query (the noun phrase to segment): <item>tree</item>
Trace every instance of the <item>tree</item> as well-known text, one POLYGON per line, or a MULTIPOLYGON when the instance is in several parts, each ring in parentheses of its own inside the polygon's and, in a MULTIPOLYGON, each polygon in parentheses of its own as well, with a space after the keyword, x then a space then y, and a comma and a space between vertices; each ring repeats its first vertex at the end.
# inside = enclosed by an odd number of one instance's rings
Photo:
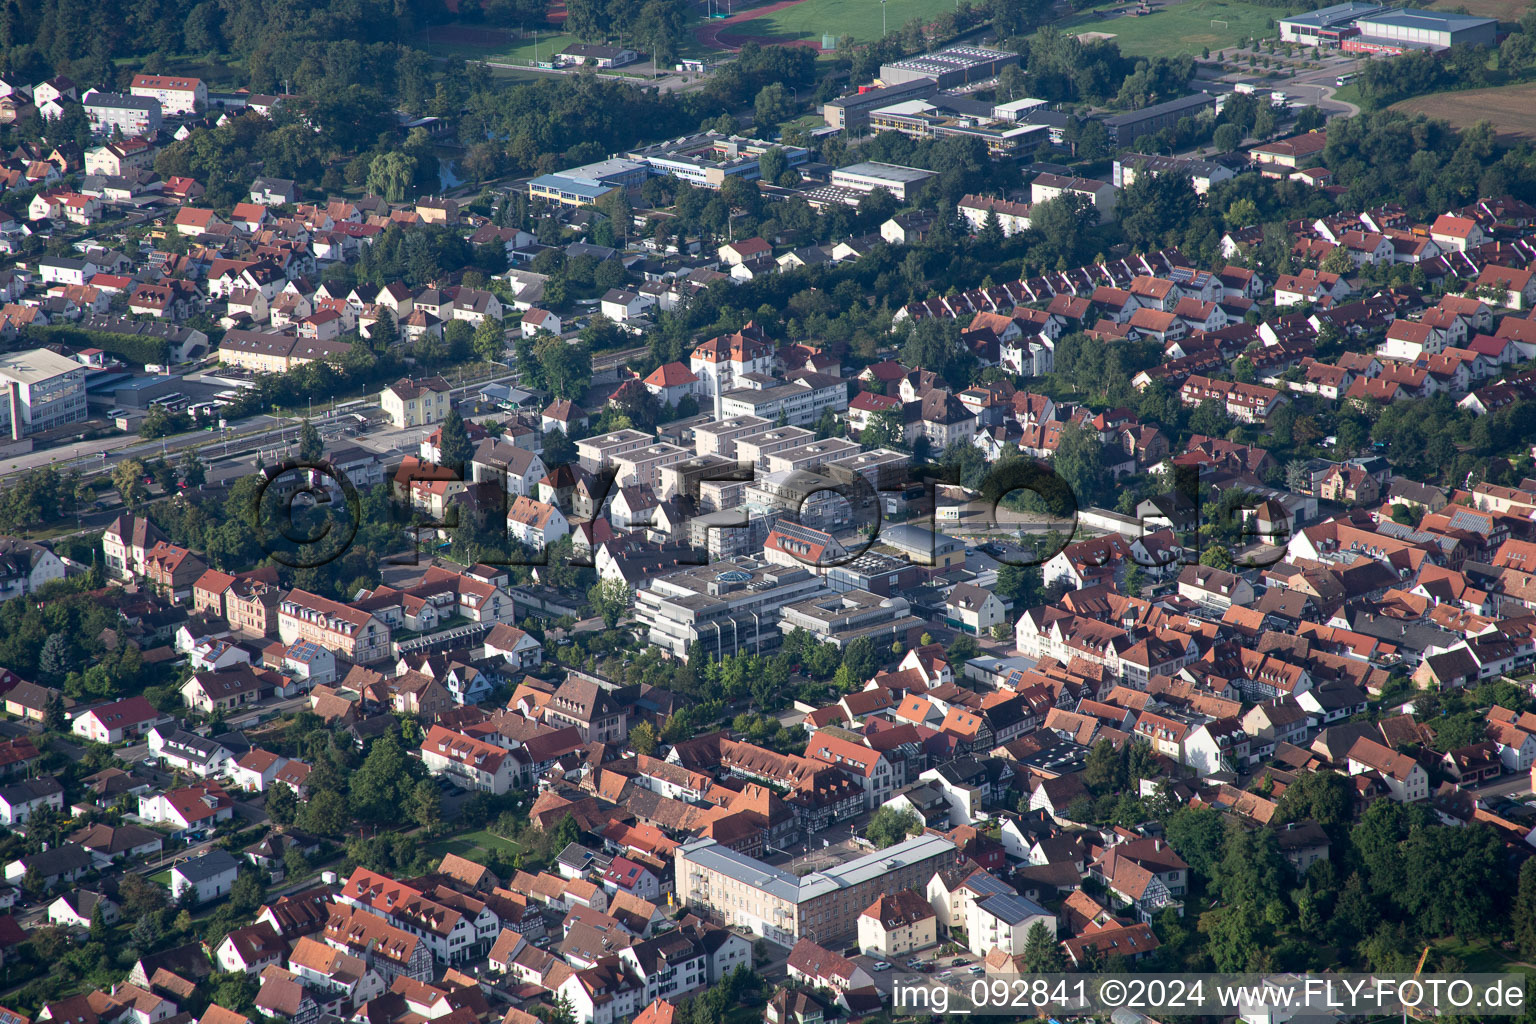
POLYGON ((553 834, 552 848, 556 850, 562 850, 567 846, 580 841, 580 828, 576 821, 574 815, 568 813, 560 821, 553 834))
POLYGON ((206 481, 206 471, 203 463, 194 449, 188 449, 182 461, 181 470, 182 481, 190 488, 201 488, 206 481))
POLYGON ((51 682, 61 681, 74 668, 73 657, 68 639, 61 633, 53 633, 48 636, 39 653, 38 666, 43 675, 51 682))
POLYGON ((552 1006, 540 1007, 542 1018, 545 1024, 578 1024, 574 1008, 568 995, 563 992, 557 998, 552 1006))
POLYGON ((260 880, 252 870, 240 871, 231 887, 228 905, 240 915, 252 914, 261 906, 265 895, 264 888, 260 880))
POLYGON ((57 690, 53 690, 48 697, 45 709, 44 725, 47 730, 57 732, 63 732, 67 726, 63 694, 57 690))
POLYGON ((407 190, 415 179, 416 159, 401 150, 393 149, 374 157, 369 167, 366 186, 369 192, 379 195, 391 202, 400 202, 405 198, 407 190))
POLYGON ((304 806, 302 817, 304 828, 319 835, 330 838, 339 838, 345 831, 350 821, 345 801, 341 795, 332 790, 321 790, 311 796, 304 806))
POLYGON ((398 818, 412 796, 414 784, 413 769, 419 773, 419 763, 407 757, 394 733, 386 733, 373 741, 363 762, 350 776, 350 809, 353 815, 362 820, 384 823, 398 818))
POLYGON ((628 738, 630 747, 637 754, 643 756, 653 756, 658 748, 658 739, 655 727, 649 722, 641 722, 630 729, 628 738))
POLYGON ((144 462, 135 458, 130 458, 118 463, 112 470, 111 477, 113 485, 125 504, 130 508, 136 508, 141 505, 147 495, 147 489, 144 482, 145 474, 144 462))
POLYGON ((318 430, 306 416, 301 422, 299 433, 299 457, 301 461, 310 464, 318 463, 324 457, 324 443, 318 430))
POLYGON ((759 128, 775 129, 784 121, 790 118, 794 111, 789 91, 781 82, 770 82, 757 93, 754 103, 755 122, 759 128))
POLYGON ((1102 445, 1096 434, 1081 426, 1071 426, 1062 431, 1057 449, 1051 462, 1056 473, 1067 485, 1075 498, 1077 508, 1095 504, 1103 486, 1102 445))
POLYGON ((1355 270, 1355 265, 1351 252, 1346 246, 1338 245, 1333 248, 1323 260, 1321 264, 1321 269, 1326 272, 1343 275, 1355 270))
POLYGON ((429 836, 435 834, 442 821, 442 795, 437 785, 432 780, 424 779, 417 783, 412 796, 411 809, 412 819, 424 829, 429 836))
POLYGON ((266 814, 278 825, 290 825, 295 821, 298 813, 298 802, 295 793, 289 786, 280 784, 271 786, 267 791, 265 805, 266 814))
POLYGON ((1231 421, 1222 403, 1214 399, 1206 399, 1200 403, 1190 415, 1189 426, 1191 432, 1213 437, 1222 438, 1231 427, 1231 421))
POLYGON ((1228 571, 1232 569, 1234 562, 1230 550, 1222 545, 1214 544, 1205 547, 1201 552, 1199 561, 1201 565, 1228 571))
POLYGON ((602 617, 607 628, 614 629, 624 614, 628 611, 633 595, 631 589, 624 581, 615 579, 603 579, 588 590, 588 599, 597 614, 602 617))
POLYGON ((1050 973, 1064 971, 1066 966, 1059 944, 1051 930, 1041 921, 1036 921, 1031 927, 1026 937, 1026 944, 1023 954, 1026 969, 1032 973, 1050 973))
POLYGON ((505 326, 500 319, 486 316, 475 329, 472 345, 477 357, 486 362, 502 362, 505 354, 505 326))
POLYGON ((905 446, 904 428, 901 409, 897 408, 883 409, 873 414, 860 434, 861 443, 868 446, 889 448, 905 446))
POLYGON ((1519 872, 1517 890, 1512 911, 1512 929, 1514 941, 1521 956, 1528 959, 1536 955, 1536 859, 1528 859, 1523 862, 1519 872))
POLYGON ((1225 123, 1217 126, 1213 134, 1213 145, 1219 152, 1230 153, 1234 151, 1241 145, 1243 137, 1242 129, 1235 124, 1225 123))
POLYGON ((1165 835, 1170 845, 1201 877, 1209 879, 1221 854, 1223 839, 1223 827, 1220 813, 1206 807, 1182 807, 1170 814, 1165 822, 1165 835))
POLYGON ((881 807, 872 814, 866 826, 865 837, 879 849, 884 849, 902 841, 908 836, 921 831, 922 823, 916 814, 908 810, 900 810, 889 807, 881 807))
POLYGON ((1294 783, 1287 787, 1278 802, 1276 820, 1287 822, 1313 820, 1324 826, 1347 823, 1353 816, 1354 795, 1347 779, 1343 776, 1333 772, 1308 772, 1300 774, 1294 783))
POLYGON ((1122 788, 1124 780, 1120 776, 1120 761, 1112 743, 1106 739, 1098 742, 1090 749, 1084 765, 1083 782, 1097 795, 1104 795, 1122 788))
POLYGON ((771 184, 777 184, 788 168, 787 160, 782 149, 777 146, 772 146, 763 152, 759 159, 759 172, 762 180, 771 184))
MULTIPOLYGON (((535 340, 533 354, 539 365, 544 383, 558 398, 578 400, 592 379, 591 362, 586 345, 569 345, 560 338, 549 335, 535 340)), ((606 318, 597 316, 592 318, 589 330, 601 321, 607 323, 606 318)))
POLYGON ((471 462, 474 452, 474 447, 468 436, 464 420, 456 408, 451 408, 441 422, 440 465, 462 471, 471 462))

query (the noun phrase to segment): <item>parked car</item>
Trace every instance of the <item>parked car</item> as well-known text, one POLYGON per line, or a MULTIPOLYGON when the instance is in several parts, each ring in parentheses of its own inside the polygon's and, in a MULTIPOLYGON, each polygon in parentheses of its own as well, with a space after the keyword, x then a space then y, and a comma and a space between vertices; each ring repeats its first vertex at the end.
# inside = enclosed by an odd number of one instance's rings
POLYGON ((890 970, 892 966, 890 963, 883 961, 876 961, 873 966, 873 970, 878 972, 890 970))

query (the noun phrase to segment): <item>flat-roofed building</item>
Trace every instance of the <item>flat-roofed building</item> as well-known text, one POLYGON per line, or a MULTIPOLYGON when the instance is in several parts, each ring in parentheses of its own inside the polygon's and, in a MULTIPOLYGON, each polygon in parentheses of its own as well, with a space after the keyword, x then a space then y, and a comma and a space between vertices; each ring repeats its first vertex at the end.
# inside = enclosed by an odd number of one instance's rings
POLYGON ((766 470, 770 473, 776 473, 814 469, 832 461, 856 455, 860 450, 859 444, 840 438, 827 438, 812 441, 802 445, 777 451, 766 456, 766 470))
POLYGON ((911 888, 924 888, 936 872, 954 865, 957 855, 953 842, 941 836, 922 835, 831 868, 799 877, 727 848, 711 839, 692 840, 679 847, 676 854, 676 884, 679 901, 686 906, 701 908, 723 917, 728 925, 746 929, 788 948, 805 935, 827 944, 856 934, 858 916, 881 894, 911 888))
POLYGON ((1309 12, 1280 19, 1278 23, 1282 42, 1299 43, 1306 45, 1337 45, 1343 37, 1349 33, 1356 19, 1379 12, 1382 8, 1379 4, 1352 2, 1345 2, 1309 12))
POLYGON ((694 428, 694 443, 696 453, 700 456, 716 456, 726 459, 736 459, 736 444, 738 440, 760 434, 773 428, 773 421, 751 416, 739 416, 700 425, 694 428))
POLYGON ((876 161, 867 161, 834 170, 830 177, 831 185, 872 193, 877 188, 886 188, 899 202, 908 199, 908 191, 928 179, 936 176, 937 172, 876 161))
POLYGON ((1215 109, 1215 97, 1206 93, 1196 93, 1107 118, 1103 122, 1108 131, 1112 145, 1124 147, 1141 137, 1176 125, 1180 119, 1185 117, 1194 118, 1206 111, 1215 109))
POLYGON ((579 465, 590 473, 597 473, 605 466, 612 466, 620 456, 655 443, 656 438, 652 435, 628 428, 580 440, 576 443, 579 465))
POLYGON ((662 481, 661 473, 664 468, 688 461, 694 456, 685 448, 665 442, 656 442, 640 448, 631 449, 612 458, 612 462, 617 472, 616 485, 621 487, 632 486, 643 486, 656 490, 661 487, 662 481))
POLYGON ((759 159, 768 149, 777 148, 782 152, 788 167, 793 168, 808 163, 810 152, 803 147, 785 145, 710 131, 661 143, 630 152, 628 158, 648 164, 653 175, 674 175, 696 186, 719 189, 727 177, 740 177, 749 182, 761 178, 759 159))
POLYGON ((0 354, 0 374, 6 393, 0 400, 0 429, 17 438, 83 420, 87 417, 85 381, 86 368, 78 362, 44 348, 0 354))
POLYGON ((1408 8, 1396 8, 1360 17, 1353 23, 1359 34, 1343 38, 1341 48, 1348 52, 1383 54, 1399 54, 1414 50, 1443 50, 1459 44, 1492 46, 1496 40, 1498 24, 1496 19, 1444 11, 1436 11, 1408 8))
POLYGON ((780 611, 779 628, 786 635, 797 629, 804 630, 819 641, 833 644, 841 650, 857 639, 867 638, 879 649, 885 649, 898 640, 905 645, 914 631, 921 632, 926 621, 911 613, 909 602, 900 596, 885 597, 862 590, 849 590, 790 604, 780 611))
POLYGON ((788 426, 774 428, 739 439, 736 443, 736 457, 739 462, 750 463, 762 471, 767 470, 767 457, 777 452, 803 445, 815 440, 815 433, 803 427, 788 426))
POLYGON ((862 127, 868 123, 870 111, 905 100, 929 97, 938 90, 937 83, 929 78, 917 78, 912 81, 870 89, 829 101, 823 105, 822 116, 828 126, 837 129, 850 129, 862 127))
POLYGON ((744 652, 771 652, 783 639, 777 625, 779 610, 790 603, 830 593, 823 582, 807 568, 775 565, 758 558, 744 557, 703 566, 695 566, 653 579, 635 594, 635 617, 648 628, 647 641, 677 657, 688 659, 692 645, 698 643, 707 657, 744 652))
POLYGON ((803 370, 785 383, 766 386, 754 386, 765 382, 748 381, 749 386, 728 391, 721 395, 720 404, 721 414, 725 416, 754 416, 776 422, 782 419, 790 425, 803 426, 815 423, 828 408, 835 413, 846 413, 848 406, 847 383, 840 377, 803 370))
POLYGON ((882 65, 879 76, 881 81, 889 85, 896 85, 917 80, 931 80, 940 89, 948 89, 955 86, 996 77, 1005 66, 1016 66, 1019 62, 1019 54, 1008 51, 965 45, 956 45, 926 54, 903 59, 882 65))

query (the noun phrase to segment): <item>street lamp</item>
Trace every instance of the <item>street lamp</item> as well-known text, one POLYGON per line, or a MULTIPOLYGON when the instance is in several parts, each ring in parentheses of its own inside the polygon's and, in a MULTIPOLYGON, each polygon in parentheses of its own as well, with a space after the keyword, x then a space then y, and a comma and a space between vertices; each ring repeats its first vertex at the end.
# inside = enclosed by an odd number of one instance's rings
POLYGON ((887 32, 886 21, 886 6, 887 0, 880 0, 882 16, 882 39, 886 36, 887 32))

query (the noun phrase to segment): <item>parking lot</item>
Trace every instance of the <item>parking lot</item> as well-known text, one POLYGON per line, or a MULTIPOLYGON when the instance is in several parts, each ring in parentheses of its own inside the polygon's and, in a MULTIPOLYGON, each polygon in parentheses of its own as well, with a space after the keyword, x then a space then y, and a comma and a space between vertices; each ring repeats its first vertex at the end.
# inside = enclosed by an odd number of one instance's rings
POLYGON ((943 944, 913 953, 886 959, 860 954, 851 959, 869 973, 881 995, 889 995, 895 978, 903 975, 922 974, 937 981, 962 982, 983 974, 984 968, 979 958, 967 952, 948 955, 937 955, 943 944))

